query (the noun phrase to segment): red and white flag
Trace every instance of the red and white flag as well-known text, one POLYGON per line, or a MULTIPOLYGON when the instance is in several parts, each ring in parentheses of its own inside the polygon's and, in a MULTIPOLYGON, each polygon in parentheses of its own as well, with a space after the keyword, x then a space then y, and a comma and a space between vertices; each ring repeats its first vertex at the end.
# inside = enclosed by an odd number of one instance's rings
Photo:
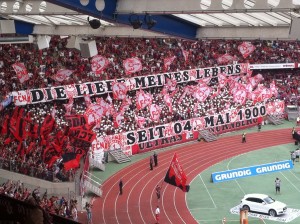
POLYGON ((193 97, 195 98, 200 102, 204 102, 208 96, 209 96, 211 92, 211 88, 208 86, 204 84, 200 85, 201 84, 197 85, 195 89, 194 89, 195 91, 193 93, 193 97))
POLYGON ((91 98, 90 100, 90 95, 85 94, 84 97, 85 103, 87 108, 88 107, 92 104, 91 98))
POLYGON ((184 191, 184 192, 188 192, 190 188, 190 186, 186 184, 187 180, 187 177, 181 165, 180 164, 176 153, 175 153, 172 159, 171 163, 164 179, 164 181, 170 184, 171 185, 178 187, 184 191))
POLYGON ((29 80, 29 76, 26 68, 24 64, 19 62, 15 63, 12 66, 17 75, 18 79, 19 79, 20 83, 24 83, 25 81, 29 80))
POLYGON ((122 111, 118 113, 114 113, 113 117, 114 121, 114 127, 117 128, 119 127, 124 119, 124 111, 122 111))
POLYGON ((110 114, 114 113, 114 109, 111 104, 107 103, 103 98, 99 98, 96 100, 96 104, 98 104, 105 112, 104 111, 105 116, 109 116, 110 114))
POLYGON ((126 98, 126 96, 128 89, 125 82, 119 82, 115 81, 112 83, 112 87, 113 97, 115 99, 122 100, 126 98))
POLYGON ((102 72, 109 64, 109 60, 106 58, 100 55, 98 55, 94 56, 91 60, 91 69, 95 74, 98 77, 102 72))
POLYGON ((172 79, 166 78, 166 81, 165 86, 167 90, 172 91, 176 90, 177 82, 176 80, 172 79))
POLYGON ((238 49, 244 58, 246 58, 257 48, 249 42, 244 42, 238 46, 238 49))
POLYGON ((218 75, 218 84, 219 88, 223 88, 227 83, 227 78, 226 74, 221 73, 219 74, 218 75))
POLYGON ((234 59, 234 57, 228 54, 223 54, 225 55, 221 55, 217 60, 219 64, 225 64, 232 63, 234 59))
POLYGON ((152 102, 153 98, 151 94, 147 93, 146 93, 142 90, 141 90, 137 92, 136 97, 136 105, 138 110, 140 110, 151 104, 152 104, 152 102))
POLYGON ((170 56, 172 57, 165 58, 164 61, 164 71, 168 71, 170 66, 176 57, 177 56, 170 56))
POLYGON ((123 66, 125 70, 125 73, 128 74, 134 73, 139 71, 142 70, 142 64, 140 59, 135 57, 131 58, 129 58, 125 60, 123 60, 123 66))
POLYGON ((120 107, 120 110, 125 110, 123 111, 130 109, 130 106, 132 103, 131 99, 127 96, 125 99, 124 98, 120 107))
POLYGON ((165 103, 169 109, 169 111, 171 114, 173 110, 172 109, 172 99, 168 93, 166 93, 165 95, 164 93, 163 99, 165 103))
POLYGON ((71 113, 71 112, 73 105, 74 99, 73 98, 69 98, 69 100, 67 104, 63 104, 65 108, 66 112, 65 114, 68 115, 72 114, 71 113))
POLYGON ((274 79, 270 85, 270 89, 272 93, 274 96, 275 97, 279 96, 278 95, 278 90, 276 86, 274 79))
POLYGON ((161 112, 161 108, 157 105, 155 104, 151 104, 149 108, 150 114, 150 118, 154 121, 158 121, 160 117, 161 112))
POLYGON ((263 76, 260 74, 255 75, 257 76, 251 77, 250 76, 249 81, 253 88, 254 88, 263 80, 264 80, 263 76))
POLYGON ((95 104, 91 104, 86 110, 84 114, 85 119, 88 125, 89 124, 100 124, 102 116, 104 116, 104 110, 100 106, 95 104))
POLYGON ((182 48, 181 48, 183 56, 184 56, 185 62, 187 62, 188 61, 189 51, 185 50, 182 48))
POLYGON ((247 99, 247 93, 244 89, 240 89, 238 90, 237 90, 233 96, 233 101, 242 105, 244 105, 247 99))
POLYGON ((138 124, 139 128, 142 128, 140 129, 144 128, 144 124, 146 123, 146 118, 145 118, 141 116, 135 116, 136 123, 138 124))
POLYGON ((69 78, 69 77, 74 71, 66 69, 61 69, 52 77, 55 81, 62 82, 67 79, 69 78))

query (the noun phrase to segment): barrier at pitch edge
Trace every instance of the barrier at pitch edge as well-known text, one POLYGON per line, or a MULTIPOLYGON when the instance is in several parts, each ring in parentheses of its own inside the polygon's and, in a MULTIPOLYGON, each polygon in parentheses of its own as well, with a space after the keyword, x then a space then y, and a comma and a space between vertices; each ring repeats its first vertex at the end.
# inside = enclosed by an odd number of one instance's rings
POLYGON ((211 178, 214 184, 215 183, 222 182, 242 178, 259 175, 287 170, 291 169, 293 168, 293 164, 291 160, 287 160, 278 162, 259 165, 241 168, 231 170, 216 172, 211 174, 211 178))

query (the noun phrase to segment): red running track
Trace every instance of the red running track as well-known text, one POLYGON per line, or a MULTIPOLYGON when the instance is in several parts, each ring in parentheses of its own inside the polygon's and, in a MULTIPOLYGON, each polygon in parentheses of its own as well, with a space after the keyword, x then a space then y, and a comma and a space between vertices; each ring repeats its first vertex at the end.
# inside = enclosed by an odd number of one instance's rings
POLYGON ((241 143, 241 135, 237 136, 225 137, 211 143, 202 142, 190 143, 182 145, 175 149, 159 153, 158 158, 158 167, 154 167, 154 170, 150 171, 148 158, 137 162, 123 169, 112 176, 103 183, 103 194, 102 198, 96 198, 93 204, 93 224, 144 224, 155 223, 154 210, 158 204, 161 210, 160 223, 171 223, 176 224, 180 223, 191 224, 197 223, 188 210, 185 198, 185 193, 178 188, 167 184, 162 184, 161 195, 161 202, 156 201, 155 186, 163 181, 173 155, 176 151, 179 161, 188 177, 188 181, 192 181, 198 174, 214 164, 237 155, 251 151, 272 146, 289 143, 293 142, 290 129, 280 129, 282 130, 269 131, 247 134, 247 143, 241 143), (118 181, 122 178, 124 184, 123 189, 123 195, 119 195, 118 181))

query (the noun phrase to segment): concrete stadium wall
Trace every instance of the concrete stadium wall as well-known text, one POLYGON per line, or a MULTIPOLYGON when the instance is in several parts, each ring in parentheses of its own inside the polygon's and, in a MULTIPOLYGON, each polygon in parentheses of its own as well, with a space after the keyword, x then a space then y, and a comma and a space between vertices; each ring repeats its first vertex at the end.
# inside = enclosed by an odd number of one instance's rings
POLYGON ((0 169, 0 177, 2 178, 11 180, 16 181, 20 181, 25 184, 28 185, 39 187, 48 191, 46 192, 51 195, 69 195, 70 192, 75 192, 75 183, 73 182, 51 182, 36 178, 35 178, 17 173, 11 172, 6 170, 0 169))

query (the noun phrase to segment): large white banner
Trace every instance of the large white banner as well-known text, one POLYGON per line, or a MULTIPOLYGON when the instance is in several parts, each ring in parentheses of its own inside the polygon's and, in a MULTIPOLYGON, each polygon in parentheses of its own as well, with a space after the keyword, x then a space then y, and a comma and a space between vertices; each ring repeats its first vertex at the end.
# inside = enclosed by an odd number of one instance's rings
MULTIPOLYGON (((13 101, 15 105, 21 105, 41 103, 57 100, 64 100, 70 98, 77 98, 82 97, 85 95, 102 95, 113 91, 112 86, 115 80, 104 80, 106 81, 87 82, 89 83, 67 85, 61 86, 27 90, 15 91, 9 94, 13 96, 13 101)), ((117 82, 124 82, 129 90, 141 89, 160 86, 164 86, 166 82, 166 79, 171 79, 176 80, 177 83, 182 83, 192 81, 216 77, 221 73, 229 76, 247 72, 248 64, 232 64, 234 65, 218 66, 220 67, 203 68, 167 73, 145 76, 141 76, 125 79, 118 79, 117 82)))

